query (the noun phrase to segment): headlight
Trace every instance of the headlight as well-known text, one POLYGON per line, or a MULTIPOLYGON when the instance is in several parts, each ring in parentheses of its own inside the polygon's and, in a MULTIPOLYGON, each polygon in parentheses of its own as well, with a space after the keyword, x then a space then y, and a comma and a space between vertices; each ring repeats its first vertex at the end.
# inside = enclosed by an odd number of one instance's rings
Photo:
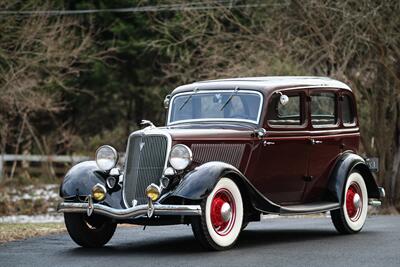
POLYGON ((99 168, 104 171, 108 171, 115 167, 117 163, 118 159, 118 155, 116 149, 108 145, 104 145, 100 147, 99 147, 96 152, 96 162, 99 168))
POLYGON ((182 170, 189 166, 192 160, 192 152, 188 146, 182 144, 178 144, 173 147, 170 153, 169 161, 172 167, 177 170, 182 170))

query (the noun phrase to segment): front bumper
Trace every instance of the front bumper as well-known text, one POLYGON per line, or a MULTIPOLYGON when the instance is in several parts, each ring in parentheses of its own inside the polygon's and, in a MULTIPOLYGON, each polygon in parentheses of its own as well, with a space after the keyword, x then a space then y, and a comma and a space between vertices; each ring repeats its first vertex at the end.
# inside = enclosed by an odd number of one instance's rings
POLYGON ((67 213, 87 213, 89 216, 93 213, 103 215, 111 218, 118 219, 133 219, 144 216, 152 217, 154 215, 175 215, 180 216, 184 215, 189 216, 196 216, 201 215, 201 209, 200 205, 164 205, 155 203, 150 205, 140 205, 125 209, 117 209, 106 206, 101 204, 92 203, 87 203, 63 202, 58 205, 57 211, 67 213))

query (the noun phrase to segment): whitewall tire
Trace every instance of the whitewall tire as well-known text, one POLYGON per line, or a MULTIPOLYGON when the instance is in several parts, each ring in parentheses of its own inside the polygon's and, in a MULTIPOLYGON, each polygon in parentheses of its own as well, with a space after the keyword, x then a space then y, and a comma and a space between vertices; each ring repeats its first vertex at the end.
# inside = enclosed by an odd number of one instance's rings
POLYGON ((350 173, 347 179, 344 191, 342 206, 337 210, 331 211, 331 215, 332 221, 335 227, 340 233, 347 234, 355 233, 359 232, 362 228, 365 222, 367 216, 368 208, 368 194, 365 182, 361 174, 357 171, 350 173))
POLYGON ((192 223, 192 228, 196 238, 205 249, 220 250, 229 249, 234 245, 242 229, 244 209, 242 197, 238 187, 234 181, 228 178, 221 178, 216 185, 214 189, 207 198, 203 200, 201 204, 202 210, 202 215, 194 217, 192 223))

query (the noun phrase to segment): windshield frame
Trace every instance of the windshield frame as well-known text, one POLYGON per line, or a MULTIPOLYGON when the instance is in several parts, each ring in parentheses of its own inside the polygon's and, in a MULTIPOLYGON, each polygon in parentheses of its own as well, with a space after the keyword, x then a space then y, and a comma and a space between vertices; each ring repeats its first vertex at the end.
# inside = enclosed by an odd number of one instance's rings
POLYGON ((252 120, 236 118, 207 118, 195 119, 179 120, 171 122, 171 118, 172 106, 176 97, 186 95, 192 95, 194 96, 199 94, 212 93, 234 93, 236 89, 223 89, 219 90, 215 89, 216 90, 197 90, 196 92, 192 91, 181 92, 176 94, 171 97, 170 104, 168 111, 167 125, 173 125, 182 123, 195 122, 210 122, 208 121, 215 122, 242 122, 254 124, 259 125, 263 108, 264 101, 264 97, 262 93, 258 91, 245 89, 238 89, 236 94, 244 93, 248 93, 257 95, 260 97, 260 101, 259 108, 256 121, 252 120))

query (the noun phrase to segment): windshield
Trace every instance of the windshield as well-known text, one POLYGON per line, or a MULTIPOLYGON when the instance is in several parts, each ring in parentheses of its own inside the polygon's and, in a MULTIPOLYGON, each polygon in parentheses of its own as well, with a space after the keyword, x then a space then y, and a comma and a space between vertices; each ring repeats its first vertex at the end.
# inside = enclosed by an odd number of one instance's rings
POLYGON ((225 90, 223 91, 210 91, 190 92, 178 94, 174 96, 170 107, 168 124, 180 122, 191 121, 244 121, 258 124, 262 103, 262 96, 259 92, 242 90, 225 90))

